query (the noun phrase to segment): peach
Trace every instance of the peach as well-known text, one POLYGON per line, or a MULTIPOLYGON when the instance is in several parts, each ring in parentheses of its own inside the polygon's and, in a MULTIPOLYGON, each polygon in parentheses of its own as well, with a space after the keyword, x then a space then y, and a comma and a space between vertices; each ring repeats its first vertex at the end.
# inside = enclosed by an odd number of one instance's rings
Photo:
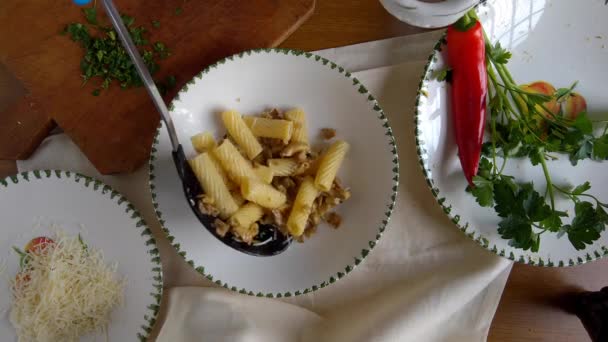
POLYGON ((563 115, 567 118, 573 120, 581 113, 587 111, 587 106, 585 98, 581 95, 577 93, 571 93, 567 98, 564 104, 563 111, 563 115))
MULTIPOLYGON (((521 85, 520 88, 522 90, 531 93, 553 96, 556 91, 555 87, 549 83, 544 81, 537 81, 532 83, 521 85)), ((559 104, 555 98, 549 101, 544 103, 544 105, 549 111, 555 115, 559 114, 561 108, 559 104)), ((551 116, 539 105, 536 105, 535 110, 540 114, 548 118, 551 116)), ((523 100, 519 99, 518 98, 518 102, 523 105, 523 100)), ((523 108, 527 108, 524 105, 523 108)))

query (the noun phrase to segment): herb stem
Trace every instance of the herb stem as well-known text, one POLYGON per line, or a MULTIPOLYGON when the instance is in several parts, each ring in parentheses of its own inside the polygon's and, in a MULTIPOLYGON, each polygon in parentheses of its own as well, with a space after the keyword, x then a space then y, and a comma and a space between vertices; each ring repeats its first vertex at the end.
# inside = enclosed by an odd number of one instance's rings
POLYGON ((493 166, 492 171, 493 169, 493 174, 496 175, 498 171, 497 161, 496 154, 497 156, 496 149, 496 119, 493 114, 490 117, 491 129, 492 131, 491 136, 492 152, 493 166))
MULTIPOLYGON (((510 74, 504 65, 500 64, 495 66, 498 73, 506 86, 513 87, 517 87, 514 82, 510 74)), ((510 96, 511 96, 515 103, 515 104, 521 113, 526 113, 528 108, 524 108, 522 104, 526 102, 522 95, 518 93, 513 91, 509 91, 510 96)))
POLYGON ((553 187, 564 194, 570 198, 574 201, 576 201, 574 197, 587 197, 592 199, 595 200, 598 205, 608 208, 608 203, 604 203, 599 200, 596 196, 588 194, 583 193, 583 194, 574 195, 573 193, 566 190, 554 184, 553 183, 553 187))
POLYGON ((547 184, 548 193, 550 198, 551 206, 551 208, 554 212, 555 208, 555 202, 553 189, 553 185, 550 174, 548 170, 548 169, 543 151, 540 151, 541 156, 540 161, 547 184))

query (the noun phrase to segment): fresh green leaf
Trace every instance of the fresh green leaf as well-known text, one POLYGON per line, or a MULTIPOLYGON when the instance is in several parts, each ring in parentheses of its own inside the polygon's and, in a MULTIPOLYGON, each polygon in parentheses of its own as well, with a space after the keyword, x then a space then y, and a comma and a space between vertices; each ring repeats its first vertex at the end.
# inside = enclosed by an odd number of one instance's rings
POLYGON ((577 202, 575 205, 575 216, 571 224, 566 226, 568 237, 570 241, 577 250, 585 249, 587 244, 591 244, 595 241, 600 238, 600 233, 604 230, 605 226, 602 219, 591 202, 577 202))
POLYGON ((529 154, 529 158, 533 166, 535 166, 541 163, 544 158, 544 154, 539 151, 539 150, 535 148, 529 154))
POLYGON ((30 260, 30 256, 25 252, 18 248, 17 247, 13 246, 13 250, 19 255, 20 261, 19 260, 20 269, 23 270, 27 265, 30 260))
POLYGON ((527 104, 530 111, 537 105, 540 105, 552 100, 552 95, 547 95, 545 94, 532 92, 528 91, 524 91, 519 88, 517 88, 517 92, 521 93, 526 95, 527 104))
POLYGON ((562 227, 562 222, 561 217, 568 217, 567 213, 559 211, 552 211, 550 215, 546 218, 540 222, 541 226, 546 229, 552 232, 559 232, 562 227))
POLYGON ((515 192, 512 187, 508 182, 502 179, 494 184, 494 200, 495 206, 494 208, 499 217, 506 217, 512 214, 518 214, 523 216, 523 206, 517 200, 515 192))
POLYGON ((574 146, 574 150, 570 154, 569 158, 573 166, 576 166, 579 160, 583 160, 591 157, 593 152, 593 145, 590 139, 584 139, 579 146, 574 146))
POLYGON ((590 182, 588 181, 585 182, 585 183, 578 186, 574 188, 571 192, 572 195, 576 196, 580 195, 584 193, 591 188, 590 182))
POLYGON ((482 177, 478 176, 474 176, 473 181, 474 187, 472 187, 471 191, 473 195, 476 199, 477 203, 484 207, 493 207, 493 182, 482 177))
POLYGON ((593 130, 592 123, 584 111, 577 116, 572 125, 574 127, 581 131, 584 134, 592 134, 593 130))
POLYGON ((25 256, 26 254, 26 253, 17 247, 13 246, 12 249, 21 257, 25 256))
POLYGON ((608 224, 608 215, 602 206, 598 203, 596 205, 596 213, 598 217, 599 221, 605 225, 608 224))
POLYGON ((579 81, 575 81, 569 88, 561 88, 557 89, 554 95, 557 101, 561 101, 567 96, 571 95, 575 87, 577 86, 578 82, 579 81))
POLYGON ((494 45, 490 51, 490 57, 495 63, 500 64, 506 64, 508 61, 512 56, 511 52, 505 49, 501 46, 500 42, 496 42, 496 44, 494 45))
POLYGON ((96 9, 95 7, 91 7, 89 8, 85 8, 84 7, 83 12, 88 23, 93 24, 91 25, 96 25, 98 24, 97 19, 97 14, 96 9))
POLYGON ((121 17, 125 26, 128 27, 132 26, 135 21, 135 18, 127 15, 121 15, 121 17))
POLYGON ((537 250, 539 245, 539 237, 533 232, 531 223, 524 218, 519 216, 509 215, 499 223, 498 233, 500 234, 502 238, 510 240, 508 244, 516 248, 520 248, 524 250, 535 249, 537 250))
MULTIPOLYGON (((92 91, 93 96, 99 96, 101 89, 108 89, 115 80, 121 88, 142 86, 143 84, 130 58, 118 40, 116 33, 113 29, 97 25, 91 26, 95 30, 94 34, 89 33, 88 27, 80 23, 73 23, 66 26, 64 32, 84 49, 84 55, 80 64, 84 86, 91 79, 96 78, 100 79, 99 88, 92 91)), ((127 15, 121 15, 122 20, 127 27, 133 41, 140 49, 144 62, 152 75, 160 68, 156 60, 170 56, 169 49, 160 41, 150 46, 147 37, 147 30, 142 26, 134 26, 135 19, 127 15)), ((95 8, 88 8, 84 10, 85 17, 89 23, 96 20, 95 8)))
POLYGON ((445 81, 449 83, 450 81, 451 83, 452 71, 451 69, 445 68, 447 69, 443 69, 436 72, 435 77, 436 80, 441 82, 445 81))
POLYGON ((541 197, 539 193, 535 191, 528 192, 530 193, 525 193, 525 197, 523 199, 523 206, 528 217, 532 222, 539 222, 544 220, 550 217, 552 213, 551 209, 546 203, 544 197, 541 197))
POLYGON ((158 20, 153 20, 152 22, 152 26, 155 28, 160 28, 161 24, 158 20))
POLYGON ((79 232, 78 236, 78 240, 82 247, 85 252, 88 251, 88 247, 86 243, 83 240, 79 232))
POLYGON ((493 164, 491 163, 489 159, 485 158, 481 158, 479 163, 477 175, 483 178, 488 179, 491 177, 492 173, 493 164))
POLYGON ((593 145, 593 156, 595 159, 604 160, 608 159, 608 135, 604 133, 604 135, 594 140, 593 145))

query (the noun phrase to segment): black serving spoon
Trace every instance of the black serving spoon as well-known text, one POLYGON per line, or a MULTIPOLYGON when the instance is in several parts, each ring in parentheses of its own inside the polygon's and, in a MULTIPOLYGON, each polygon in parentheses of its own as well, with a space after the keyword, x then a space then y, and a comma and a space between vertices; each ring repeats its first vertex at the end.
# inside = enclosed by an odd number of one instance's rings
POLYGON ((276 255, 286 250, 292 242, 291 238, 282 234, 275 225, 260 225, 258 234, 255 239, 257 241, 250 245, 239 240, 229 233, 223 237, 218 234, 212 224, 216 218, 202 213, 199 209, 197 196, 203 192, 189 164, 182 147, 178 140, 173 122, 166 106, 152 78, 130 36, 112 0, 102 0, 103 6, 124 47, 131 59, 165 125, 168 131, 172 147, 172 156, 180 178, 182 182, 186 200, 196 216, 205 228, 217 238, 227 245, 241 252, 255 256, 271 256, 276 255))

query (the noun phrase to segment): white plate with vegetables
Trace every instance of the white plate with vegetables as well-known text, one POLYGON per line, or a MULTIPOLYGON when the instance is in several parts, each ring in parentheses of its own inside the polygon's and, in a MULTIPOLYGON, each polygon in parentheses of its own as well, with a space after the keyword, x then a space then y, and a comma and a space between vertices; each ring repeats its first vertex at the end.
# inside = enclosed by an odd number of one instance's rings
POLYGON ((603 90, 608 71, 604 66, 608 53, 608 7, 603 0, 568 1, 496 0, 479 4, 476 13, 448 30, 446 38, 439 41, 426 69, 420 87, 416 110, 416 143, 421 165, 432 192, 446 213, 461 230, 484 247, 511 260, 542 266, 565 266, 585 263, 608 254, 608 214, 608 136, 606 132, 608 101, 603 90), (476 17, 487 34, 486 45, 476 17))
POLYGON ((170 108, 178 136, 202 187, 198 208, 211 219, 211 230, 203 227, 184 198, 180 180, 172 160, 169 137, 162 127, 154 144, 150 165, 150 185, 158 216, 173 246, 199 273, 218 284, 232 290, 257 296, 280 297, 307 293, 331 284, 347 274, 365 258, 380 238, 388 222, 395 202, 398 177, 398 161, 396 147, 388 121, 376 101, 363 85, 347 71, 332 62, 313 54, 289 50, 264 49, 244 52, 220 61, 205 70, 182 89, 170 108), (265 245, 266 235, 263 231, 269 224, 275 232, 292 240, 291 245, 282 253, 263 257, 250 255, 227 246, 226 239, 255 246, 265 245))
POLYGON ((162 290, 161 264, 155 241, 145 223, 133 206, 121 195, 99 181, 73 172, 44 170, 24 173, 0 180, 0 215, 2 219, 0 249, 0 329, 3 341, 31 340, 76 341, 118 341, 145 340, 154 325, 159 308, 162 290))

